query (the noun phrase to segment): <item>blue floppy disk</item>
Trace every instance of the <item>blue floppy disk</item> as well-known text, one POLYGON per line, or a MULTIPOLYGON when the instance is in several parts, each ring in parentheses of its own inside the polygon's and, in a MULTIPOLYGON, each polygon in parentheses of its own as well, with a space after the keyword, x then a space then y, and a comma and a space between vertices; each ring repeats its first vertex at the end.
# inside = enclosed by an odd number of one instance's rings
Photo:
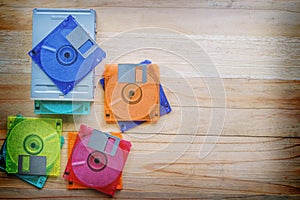
MULTIPOLYGON (((75 86, 69 93, 63 94, 61 91, 41 68, 33 61, 31 64, 32 68, 31 85, 31 99, 36 100, 57 101, 57 105, 62 101, 94 101, 94 90, 95 86, 94 77, 94 73, 95 69, 89 73, 78 83, 75 86)), ((52 30, 60 24, 63 20, 71 14, 76 20, 89 35, 95 40, 96 34, 96 19, 97 19, 95 10, 91 9, 63 9, 57 8, 53 9, 45 8, 34 8, 32 14, 32 47, 37 46, 46 36, 50 34, 52 30)), ((48 104, 47 102, 43 104, 48 104)))
POLYGON ((77 84, 90 72, 106 57, 106 53, 102 50, 92 38, 75 19, 72 15, 69 15, 50 33, 38 44, 32 49, 29 53, 33 60, 53 82, 61 92, 65 95, 71 91, 74 87, 77 84))

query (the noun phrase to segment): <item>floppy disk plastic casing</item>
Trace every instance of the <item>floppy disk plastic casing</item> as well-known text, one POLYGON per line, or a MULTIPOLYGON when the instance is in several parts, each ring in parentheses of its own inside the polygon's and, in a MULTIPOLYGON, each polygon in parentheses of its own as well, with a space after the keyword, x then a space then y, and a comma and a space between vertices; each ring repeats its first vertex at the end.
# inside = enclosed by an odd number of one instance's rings
MULTIPOLYGON (((68 159, 71 156, 73 147, 76 140, 76 139, 78 132, 68 132, 68 159)), ((71 181, 67 181, 67 188, 71 190, 74 189, 89 189, 89 188, 79 183, 71 181)), ((117 190, 121 190, 123 188, 122 181, 122 176, 121 174, 119 181, 118 180, 118 185, 116 187, 117 190)), ((121 139, 122 139, 122 134, 117 132, 112 132, 111 134, 121 139)))
MULTIPOLYGON (((90 9, 49 9, 37 8, 33 10, 32 25, 32 46, 35 46, 46 36, 59 24, 67 17, 71 15, 75 18, 85 31, 90 35, 92 39, 95 39, 95 34, 96 30, 95 26, 96 22, 96 14, 94 10, 90 9)), ((53 100, 64 101, 62 100, 71 101, 94 101, 94 90, 95 86, 94 79, 94 70, 85 76, 70 92, 65 95, 60 91, 52 81, 42 70, 36 63, 32 61, 32 73, 31 96, 32 100, 53 100)))
POLYGON ((160 112, 159 106, 160 102, 159 97, 159 70, 157 64, 106 64, 103 75, 105 82, 105 101, 104 105, 105 115, 105 121, 108 123, 114 123, 117 121, 151 121, 153 122, 159 120, 160 112))

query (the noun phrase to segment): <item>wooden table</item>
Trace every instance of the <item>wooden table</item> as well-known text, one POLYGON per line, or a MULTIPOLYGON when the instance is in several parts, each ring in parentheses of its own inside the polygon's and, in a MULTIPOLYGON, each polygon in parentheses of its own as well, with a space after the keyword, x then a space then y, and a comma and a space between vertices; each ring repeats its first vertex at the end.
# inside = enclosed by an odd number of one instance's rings
MULTIPOLYGON (((31 48, 31 25, 32 9, 36 7, 61 8, 94 8, 97 13, 97 42, 108 54, 108 58, 97 67, 95 79, 99 81, 104 63, 116 62, 139 62, 148 58, 160 66, 161 80, 173 109, 169 115, 164 116, 155 124, 149 124, 125 133, 124 138, 130 140, 133 146, 123 175, 124 189, 116 193, 115 198, 197 198, 201 199, 246 198, 250 199, 263 198, 299 198, 300 192, 300 2, 295 0, 255 1, 159 1, 146 0, 142 1, 42 1, 35 3, 31 1, 16 1, 2 0, 0 11, 0 145, 6 137, 6 118, 10 115, 20 114, 30 117, 61 117, 63 121, 63 134, 67 140, 67 131, 77 131, 80 122, 105 131, 118 131, 117 125, 107 125, 103 120, 103 92, 97 84, 95 100, 90 115, 81 117, 75 116, 38 116, 33 113, 33 102, 30 98, 31 70, 31 60, 27 53, 31 48)), ((15 178, 0 172, 0 198, 78 198, 89 199, 107 196, 92 190, 67 190, 65 182, 61 177, 51 177, 41 191, 15 178)), ((63 172, 67 159, 67 144, 62 148, 61 172, 63 172)))

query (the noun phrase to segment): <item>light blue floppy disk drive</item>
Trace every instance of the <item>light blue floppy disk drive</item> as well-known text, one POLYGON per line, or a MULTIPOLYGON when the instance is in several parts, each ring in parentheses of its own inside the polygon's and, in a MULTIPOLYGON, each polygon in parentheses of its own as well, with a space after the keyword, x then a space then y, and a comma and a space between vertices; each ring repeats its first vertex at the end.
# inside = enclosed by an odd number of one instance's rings
MULTIPOLYGON (((94 99, 94 91, 95 87, 94 76, 94 68, 90 68, 88 72, 83 72, 87 74, 81 77, 80 80, 74 83, 69 91, 65 92, 55 84, 43 70, 32 60, 32 74, 31 97, 34 101, 35 99, 34 108, 36 114, 88 114, 90 111, 90 104, 94 99)), ((74 19, 75 23, 78 22, 84 31, 89 34, 90 39, 86 40, 90 42, 95 40, 96 28, 96 14, 94 10, 90 9, 49 9, 37 8, 33 10, 32 41, 33 48, 37 45, 51 32, 67 18, 74 19)), ((63 62, 67 63, 72 57, 62 57, 63 59, 58 58, 59 62, 63 62)), ((105 57, 105 52, 101 52, 102 50, 98 47, 98 55, 105 57)), ((60 51, 66 55, 71 55, 62 51, 69 51, 67 47, 60 51)), ((65 68, 74 66, 72 65, 66 65, 65 68)), ((67 74, 65 78, 69 78, 66 82, 70 79, 67 74)), ((89 44, 87 41, 83 46, 89 44)), ((75 32, 80 32, 77 28, 75 32)), ((73 34, 76 39, 77 34, 73 34)), ((43 59, 48 58, 45 55, 43 59)), ((93 65, 97 65, 101 60, 97 63, 93 65)), ((82 70, 79 70, 82 75, 82 70)), ((60 77, 63 79, 64 75, 60 77)), ((87 54, 91 52, 86 52, 87 54)))

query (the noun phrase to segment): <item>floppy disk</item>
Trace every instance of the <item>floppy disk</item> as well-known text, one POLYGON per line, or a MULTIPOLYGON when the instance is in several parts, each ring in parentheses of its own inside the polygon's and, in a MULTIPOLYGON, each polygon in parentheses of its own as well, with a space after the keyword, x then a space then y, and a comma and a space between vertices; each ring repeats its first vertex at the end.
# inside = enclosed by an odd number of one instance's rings
POLYGON ((158 66, 154 64, 110 64, 105 66, 105 70, 103 74, 105 84, 105 120, 109 123, 114 123, 117 121, 157 121, 160 115, 159 104, 159 73, 158 66))
MULTIPOLYGON (((16 176, 22 180, 40 189, 43 188, 44 185, 47 179, 47 177, 46 175, 42 175, 16 174, 11 174, 16 176)), ((6 138, 0 150, 0 170, 6 172, 6 140, 7 142, 6 138)), ((19 115, 17 115, 17 116, 13 122, 8 124, 9 126, 7 127, 13 126, 21 121, 25 120, 24 119, 23 116, 19 115)), ((64 139, 61 135, 61 149, 64 143, 64 139)), ((9 133, 8 131, 8 133, 7 136, 9 133)))
MULTIPOLYGON (((66 18, 40 42, 28 53, 32 58, 33 60, 52 81, 61 92, 65 95, 71 91, 74 87, 77 84, 101 62, 106 56, 105 52, 100 48, 94 40, 75 19, 72 15, 70 15, 66 18)), ((46 87, 43 85, 34 85, 37 87, 46 87)))
POLYGON ((6 141, 6 157, 5 155, 6 172, 10 174, 33 175, 49 175, 58 176, 60 172, 60 148, 61 142, 62 120, 60 119, 32 118, 25 118, 19 119, 19 117, 9 116, 8 119, 8 130, 9 132, 6 141))
POLYGON ((131 147, 131 143, 112 135, 89 127, 85 125, 81 125, 66 167, 63 177, 69 181, 100 191, 109 195, 113 196, 119 182, 129 152, 131 147))
POLYGON ((85 115, 90 113, 90 102, 80 101, 57 101, 39 100, 35 100, 34 103, 34 113, 37 114, 66 114, 81 115, 85 115))
MULTIPOLYGON (((14 175, 28 183, 35 186, 40 189, 43 187, 47 179, 47 176, 45 175, 30 175, 14 174, 14 175)), ((5 140, 1 148, 0 153, 0 170, 6 172, 6 140, 5 140)))
MULTIPOLYGON (((78 43, 82 43, 86 41, 86 46, 82 46, 83 49, 89 47, 89 41, 94 42, 96 29, 96 14, 94 10, 90 9, 49 9, 37 8, 33 10, 32 29, 32 41, 33 51, 38 50, 42 50, 33 56, 32 71, 31 98, 35 100, 53 100, 88 101, 93 101, 94 97, 94 70, 90 72, 93 67, 93 63, 88 63, 89 65, 85 67, 81 67, 82 60, 78 59, 81 55, 73 41, 72 38, 78 43), (67 94, 63 93, 52 80, 53 78, 61 87, 66 86, 73 87, 72 82, 76 86, 67 94), (48 54, 52 55, 54 60, 48 61, 42 58, 48 54), (52 39, 53 37, 57 37, 64 41, 63 43, 52 39), (65 20, 70 14, 74 18, 67 22, 65 20), (56 53, 44 49, 44 48, 51 47, 53 51, 56 49, 56 53), (80 70, 81 75, 77 77, 76 72, 80 70), (83 36, 82 40, 76 38, 76 36, 83 36), (51 71, 48 74, 43 71, 51 71), (63 74, 69 71, 73 73, 63 74), (71 38, 72 43, 67 40, 71 38), (42 69, 39 65, 41 65, 44 64, 42 69), (66 33, 70 33, 67 38, 66 33), (58 52, 57 48, 62 50, 58 52), (68 28, 68 32, 64 31, 68 28), (65 32, 63 35, 59 33, 65 32), (59 60, 63 60, 62 64, 59 60), (57 68, 57 72, 53 70, 57 68), (74 63, 71 62, 73 58, 74 63), (76 30, 82 30, 77 32, 76 30), (71 33, 73 33, 73 38, 71 33)), ((96 47, 97 51, 89 51, 84 55, 95 55, 95 60, 102 56, 105 57, 105 53, 98 48, 95 43, 92 47, 96 47)), ((89 56, 89 59, 85 59, 84 63, 91 61, 91 57, 89 56)), ((31 50, 28 54, 33 55, 31 50)))
MULTIPOLYGON (((70 158, 71 153, 78 134, 77 132, 68 132, 68 158, 70 158)), ((67 184, 67 188, 70 189, 89 189, 88 187, 76 182, 70 181, 68 181, 67 184)), ((121 175, 116 188, 117 190, 121 190, 122 188, 122 175, 121 175)), ((122 139, 122 134, 120 133, 116 133, 112 132, 111 134, 114 136, 118 137, 118 138, 122 139)))
MULTIPOLYGON (((159 83, 159 105, 160 103, 159 110, 160 116, 167 114, 172 110, 170 105, 168 101, 162 86, 159 83)), ((123 132, 135 127, 147 121, 134 120, 130 121, 117 120, 117 122, 119 126, 121 131, 123 132)), ((104 118, 106 119, 109 108, 107 105, 107 99, 105 98, 105 108, 108 108, 108 109, 105 110, 105 114, 104 118)), ((105 75, 104 78, 100 79, 100 83, 105 91, 105 75)), ((144 65, 151 64, 151 61, 147 60, 144 61, 139 64, 144 65)), ((111 75, 116 74, 116 71, 112 72, 114 73, 108 74, 111 75)), ((108 123, 111 123, 115 121, 113 121, 108 121, 108 123)))

